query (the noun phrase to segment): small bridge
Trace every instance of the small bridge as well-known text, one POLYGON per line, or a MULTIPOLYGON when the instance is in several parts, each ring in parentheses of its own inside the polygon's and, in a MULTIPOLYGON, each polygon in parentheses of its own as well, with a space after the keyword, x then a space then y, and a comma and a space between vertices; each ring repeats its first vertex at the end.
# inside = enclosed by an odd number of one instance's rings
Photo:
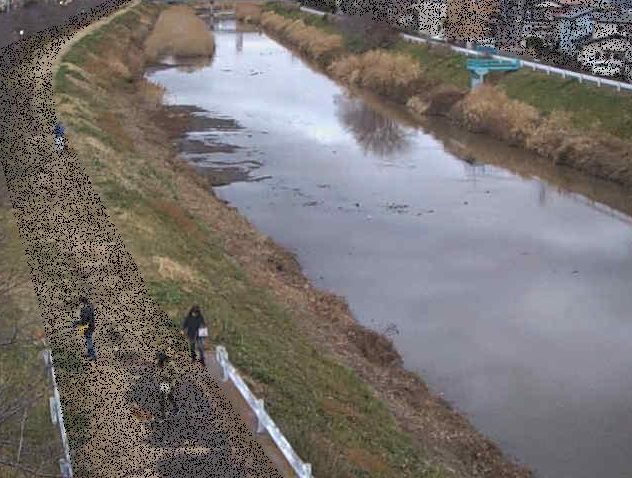
POLYGON ((471 89, 475 88, 481 85, 484 81, 485 75, 491 71, 515 71, 521 68, 519 60, 502 60, 491 58, 477 58, 475 59, 468 59, 466 63, 466 67, 470 72, 471 76, 471 89))

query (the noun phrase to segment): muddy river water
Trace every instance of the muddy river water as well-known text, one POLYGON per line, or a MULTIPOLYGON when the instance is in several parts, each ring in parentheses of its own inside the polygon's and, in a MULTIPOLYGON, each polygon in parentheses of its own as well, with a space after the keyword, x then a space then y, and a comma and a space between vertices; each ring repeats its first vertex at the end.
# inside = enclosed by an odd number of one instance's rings
POLYGON ((526 154, 439 123, 417 126, 402 112, 375 99, 353 96, 260 32, 236 32, 234 22, 225 21, 216 26, 217 53, 212 65, 201 68, 168 68, 150 73, 151 79, 167 87, 171 104, 198 106, 214 119, 205 131, 193 131, 182 147, 184 157, 204 170, 232 172, 236 181, 215 189, 219 195, 239 208, 260 230, 296 253, 305 271, 316 285, 346 297, 358 320, 377 330, 389 329, 407 367, 415 371, 508 453, 548 478, 629 477, 632 469, 632 293, 632 198, 617 187, 538 162, 526 154))

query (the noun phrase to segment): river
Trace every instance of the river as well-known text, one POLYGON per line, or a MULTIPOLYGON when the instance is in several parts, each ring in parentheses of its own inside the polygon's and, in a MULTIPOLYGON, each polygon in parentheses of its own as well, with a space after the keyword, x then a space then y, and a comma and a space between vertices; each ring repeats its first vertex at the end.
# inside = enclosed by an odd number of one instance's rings
POLYGON ((376 99, 353 96, 262 33, 236 32, 233 21, 223 21, 215 28, 217 51, 212 65, 195 69, 168 68, 149 73, 149 78, 167 87, 170 104, 198 106, 215 119, 216 128, 190 133, 181 156, 203 170, 232 169, 242 179, 216 188, 217 195, 235 205, 256 227, 296 254, 305 272, 316 285, 346 297, 358 321, 377 330, 398 330, 393 339, 408 368, 415 371, 503 449, 547 478, 628 477, 632 468, 632 374, 628 374, 632 357, 632 293, 632 197, 621 188, 546 164, 527 154, 433 120, 418 126, 403 112, 376 99), (204 146, 219 143, 225 146, 212 154, 204 146))

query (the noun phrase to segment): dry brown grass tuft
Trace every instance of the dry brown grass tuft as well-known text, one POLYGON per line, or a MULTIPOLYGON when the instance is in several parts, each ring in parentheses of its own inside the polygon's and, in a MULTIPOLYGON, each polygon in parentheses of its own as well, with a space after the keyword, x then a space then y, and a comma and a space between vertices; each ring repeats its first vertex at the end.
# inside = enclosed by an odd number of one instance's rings
POLYGON ((168 257, 158 256, 153 256, 152 259, 154 263, 158 266, 158 274, 164 279, 188 283, 196 285, 201 283, 202 280, 199 274, 189 266, 182 264, 168 257))
POLYGON ((164 87, 144 78, 137 83, 139 95, 145 105, 153 109, 159 108, 163 101, 166 90, 164 87))
POLYGON ((244 22, 249 23, 259 23, 261 19, 262 13, 262 8, 261 4, 256 3, 244 2, 235 5, 235 14, 237 19, 244 22))
POLYGON ((171 55, 175 57, 211 57, 214 51, 214 41, 211 33, 204 22, 196 16, 194 11, 190 7, 177 5, 162 12, 145 44, 145 57, 150 62, 154 62, 164 55, 171 55))
POLYGON ((375 50, 359 55, 349 55, 334 62, 329 68, 329 72, 338 79, 352 85, 367 88, 379 94, 398 97, 403 95, 408 96, 413 93, 420 80, 422 80, 422 70, 418 63, 408 55, 391 53, 379 50, 375 50))
POLYGON ((537 127, 540 121, 539 112, 533 107, 516 100, 512 100, 502 91, 492 86, 483 85, 468 94, 454 109, 455 116, 469 129, 473 131, 487 133, 513 144, 523 145, 537 127))
POLYGON ((343 39, 341 35, 326 33, 316 27, 307 25, 301 20, 293 20, 287 19, 273 12, 266 12, 261 17, 261 23, 266 29, 279 36, 285 39, 293 46, 297 48, 309 58, 322 65, 326 65, 343 51, 343 39))
POLYGON ((401 365, 402 361, 401 357, 395 348, 391 339, 367 328, 357 326, 351 328, 348 332, 349 340, 356 345, 366 359, 375 364, 383 366, 401 365))

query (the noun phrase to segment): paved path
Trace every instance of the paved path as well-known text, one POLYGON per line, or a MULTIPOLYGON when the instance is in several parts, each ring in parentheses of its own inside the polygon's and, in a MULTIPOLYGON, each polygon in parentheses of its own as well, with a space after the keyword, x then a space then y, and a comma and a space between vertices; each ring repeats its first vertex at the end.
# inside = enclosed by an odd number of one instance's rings
POLYGON ((145 426, 130 411, 135 407, 154 413, 157 407, 157 390, 152 378, 152 361, 158 344, 171 341, 164 314, 149 296, 137 267, 112 223, 79 158, 69 153, 55 154, 50 129, 54 111, 51 68, 63 42, 53 42, 51 46, 38 45, 26 61, 9 71, 0 72, 0 155, 19 229, 25 248, 48 337, 54 352, 62 401, 66 410, 80 407, 85 435, 83 445, 74 449, 72 455, 77 477, 279 477, 278 473, 253 439, 208 372, 187 362, 184 343, 178 340, 171 342, 180 352, 180 362, 186 374, 175 394, 182 410, 174 419, 154 427, 145 426), (97 306, 96 341, 100 361, 93 366, 83 364, 79 356, 83 347, 80 338, 61 329, 73 319, 73 309, 80 294, 88 294, 97 306))

